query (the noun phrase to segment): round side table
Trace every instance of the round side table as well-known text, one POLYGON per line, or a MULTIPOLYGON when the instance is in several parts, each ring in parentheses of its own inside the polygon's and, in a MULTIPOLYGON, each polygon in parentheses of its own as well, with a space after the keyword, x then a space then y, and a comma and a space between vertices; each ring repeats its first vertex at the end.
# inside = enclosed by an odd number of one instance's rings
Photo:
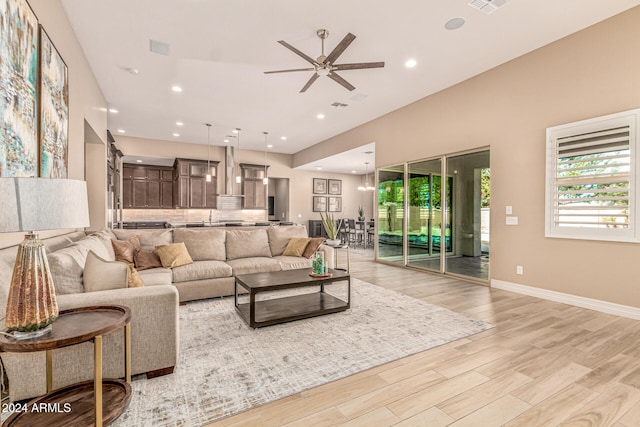
POLYGON ((110 424, 122 414, 130 403, 131 395, 131 344, 130 329, 131 313, 128 307, 114 305, 86 307, 61 311, 58 318, 52 325, 52 332, 40 337, 19 341, 9 337, 0 335, 0 350, 6 352, 27 352, 46 351, 46 368, 47 394, 34 399, 23 405, 16 405, 17 410, 3 424, 3 426, 30 426, 39 425, 54 426, 77 425, 94 425, 98 427, 110 424), (94 380, 71 385, 52 391, 53 377, 53 350, 89 341, 94 341, 94 380), (102 379, 102 336, 124 327, 124 350, 125 380, 102 379))

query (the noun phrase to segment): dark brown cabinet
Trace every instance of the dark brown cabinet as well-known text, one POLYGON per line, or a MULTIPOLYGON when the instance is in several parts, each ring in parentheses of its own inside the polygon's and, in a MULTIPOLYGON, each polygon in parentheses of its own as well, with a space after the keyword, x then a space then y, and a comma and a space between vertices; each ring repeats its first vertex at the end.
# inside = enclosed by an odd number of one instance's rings
POLYGON ((124 208, 173 208, 172 168, 152 166, 130 165, 127 164, 123 166, 123 202, 124 208))
POLYGON ((262 182, 266 175, 266 169, 264 165, 240 164, 243 184, 242 189, 244 197, 244 209, 267 209, 267 185, 262 182))
POLYGON ((175 207, 182 208, 208 208, 212 209, 216 208, 217 180, 217 161, 211 161, 208 167, 208 161, 184 159, 176 159, 174 166, 174 179, 173 183, 175 207), (207 182, 206 177, 208 171, 211 176, 211 181, 207 182))

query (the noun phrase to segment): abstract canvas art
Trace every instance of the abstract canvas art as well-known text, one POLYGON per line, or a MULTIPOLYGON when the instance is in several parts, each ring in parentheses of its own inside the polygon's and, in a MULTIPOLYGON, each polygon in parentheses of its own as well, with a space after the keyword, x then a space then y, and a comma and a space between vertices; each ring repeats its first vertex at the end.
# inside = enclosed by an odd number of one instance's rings
POLYGON ((40 81, 40 176, 51 178, 67 178, 68 162, 68 131, 69 119, 68 96, 68 72, 67 67, 59 53, 42 27, 41 26, 40 37, 40 66, 41 70, 40 81))
POLYGON ((38 175, 38 153, 37 128, 38 113, 37 104, 38 48, 39 43, 37 18, 25 0, 0 0, 0 82, 0 177, 32 177, 38 175))

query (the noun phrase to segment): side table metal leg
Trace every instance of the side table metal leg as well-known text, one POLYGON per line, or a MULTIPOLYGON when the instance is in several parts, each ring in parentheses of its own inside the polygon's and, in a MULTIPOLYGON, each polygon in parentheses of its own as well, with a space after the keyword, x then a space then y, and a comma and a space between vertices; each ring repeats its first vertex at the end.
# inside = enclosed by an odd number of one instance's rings
POLYGON ((94 396, 95 400, 94 404, 96 420, 95 427, 102 427, 103 423, 102 386, 102 336, 98 335, 94 339, 94 396))
POLYGON ((124 328, 125 338, 125 379, 127 383, 131 384, 131 327, 130 323, 127 323, 124 328))
POLYGON ((347 256, 347 273, 350 273, 350 256, 349 247, 346 248, 347 256))
POLYGON ((46 381, 47 393, 49 393, 53 391, 52 377, 53 367, 52 368, 53 360, 53 354, 52 350, 46 350, 46 381))

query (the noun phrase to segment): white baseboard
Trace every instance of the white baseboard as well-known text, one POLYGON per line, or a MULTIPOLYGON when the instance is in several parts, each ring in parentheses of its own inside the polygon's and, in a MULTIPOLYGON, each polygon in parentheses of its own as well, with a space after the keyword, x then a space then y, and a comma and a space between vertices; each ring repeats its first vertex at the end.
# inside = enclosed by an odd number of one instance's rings
POLYGON ((633 319, 640 320, 640 308, 622 305, 605 301, 588 298, 559 292, 528 286, 499 280, 491 279, 491 287, 494 288, 531 296, 543 299, 567 304, 575 306, 633 319))

